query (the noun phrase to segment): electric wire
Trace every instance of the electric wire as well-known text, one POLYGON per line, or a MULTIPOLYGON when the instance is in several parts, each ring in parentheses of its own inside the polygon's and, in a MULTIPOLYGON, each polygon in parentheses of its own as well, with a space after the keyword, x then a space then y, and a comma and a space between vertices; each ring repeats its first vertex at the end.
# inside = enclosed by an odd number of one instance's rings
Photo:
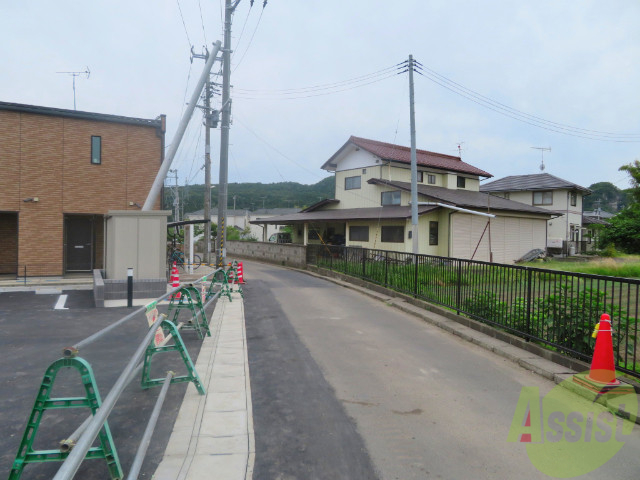
MULTIPOLYGON (((465 87, 423 66, 418 61, 414 72, 436 84, 483 107, 510 118, 542 129, 562 134, 586 139, 622 143, 633 143, 640 142, 640 134, 616 133, 585 129, 547 120, 527 113, 508 106, 465 87)), ((401 73, 408 71, 404 69, 401 73)))
POLYGON ((259 17, 248 44, 243 53, 240 59, 233 70, 233 72, 235 72, 242 62, 245 57, 246 54, 251 46, 256 33, 261 21, 267 1, 265 0, 259 17))
MULTIPOLYGON (((250 3, 250 7, 248 11, 241 29, 240 35, 238 37, 237 41, 237 45, 239 45, 241 41, 248 20, 253 6, 253 1, 250 3)), ((234 50, 231 56, 231 61, 234 58, 236 51, 234 50)))
POLYGON ((181 8, 179 0, 176 0, 178 7, 180 15, 184 29, 188 42, 189 46, 190 49, 193 44, 191 42, 186 25, 183 14, 181 8))
POLYGON ((201 0, 198 0, 198 5, 200 16, 202 29, 205 43, 206 46, 208 44, 206 34, 203 17, 202 12, 201 4, 201 0))
POLYGON ((279 97, 263 97, 247 95, 243 95, 237 92, 235 97, 248 100, 272 100, 276 99, 285 100, 295 100, 330 95, 347 91, 373 84, 378 83, 387 79, 396 77, 396 72, 383 77, 344 88, 337 88, 330 91, 318 92, 305 95, 279 97))

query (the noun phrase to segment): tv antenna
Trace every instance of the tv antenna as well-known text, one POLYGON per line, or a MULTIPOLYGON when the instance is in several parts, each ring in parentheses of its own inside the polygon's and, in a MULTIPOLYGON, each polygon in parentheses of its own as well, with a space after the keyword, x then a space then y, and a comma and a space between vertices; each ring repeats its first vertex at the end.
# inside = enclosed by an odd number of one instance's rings
POLYGON ((75 85, 76 77, 80 76, 81 75, 86 75, 87 80, 88 79, 91 73, 88 66, 87 66, 85 70, 86 71, 67 71, 57 72, 55 73, 63 74, 67 74, 72 76, 73 80, 73 86, 74 106, 74 110, 76 110, 76 89, 75 85))
POLYGON ((464 150, 463 145, 466 143, 463 141, 459 141, 457 145, 458 155, 461 159, 462 157, 462 153, 464 150))
POLYGON ((545 168, 544 161, 544 152, 546 151, 550 152, 551 151, 551 147, 530 147, 541 151, 541 158, 540 171, 543 172, 545 168))

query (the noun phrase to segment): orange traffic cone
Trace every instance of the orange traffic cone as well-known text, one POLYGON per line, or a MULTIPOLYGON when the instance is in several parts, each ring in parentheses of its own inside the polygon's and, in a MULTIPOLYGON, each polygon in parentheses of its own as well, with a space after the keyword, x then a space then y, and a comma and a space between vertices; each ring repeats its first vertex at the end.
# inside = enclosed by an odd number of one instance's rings
POLYGON ((629 385, 623 384, 615 377, 615 366, 612 337, 612 329, 610 316, 602 313, 600 321, 594 332, 596 336, 596 342, 590 370, 589 374, 578 374, 574 375, 574 381, 579 384, 599 394, 609 393, 620 394, 634 393, 634 389, 629 385))
POLYGON ((238 262, 237 273, 237 283, 242 284, 246 283, 245 282, 243 278, 243 266, 242 262, 238 262))
MULTIPOLYGON (((179 275, 179 273, 176 262, 174 260, 171 272, 171 284, 174 289, 180 286, 179 275)), ((173 296, 176 298, 180 298, 180 292, 178 292, 173 296)))

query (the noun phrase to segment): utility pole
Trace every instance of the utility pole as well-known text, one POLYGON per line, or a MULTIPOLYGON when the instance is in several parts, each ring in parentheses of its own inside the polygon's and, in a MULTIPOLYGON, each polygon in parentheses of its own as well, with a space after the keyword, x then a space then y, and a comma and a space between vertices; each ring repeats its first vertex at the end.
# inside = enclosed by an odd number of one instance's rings
POLYGON ((210 134, 211 123, 209 120, 211 114, 210 109, 211 87, 210 80, 207 80, 205 87, 205 174, 205 186, 204 207, 205 233, 205 245, 204 260, 207 265, 211 264, 210 258, 211 246, 211 207, 210 200, 211 178, 210 134))
POLYGON ((222 267, 226 262, 226 223, 227 205, 228 171, 229 138, 231 102, 230 95, 231 53, 231 33, 232 15, 240 0, 235 0, 232 4, 232 0, 225 0, 224 40, 223 51, 223 72, 221 134, 219 180, 218 205, 218 233, 216 239, 216 257, 218 267, 222 267))
POLYGON ((414 82, 413 78, 414 66, 414 60, 412 55, 409 55, 408 65, 410 94, 410 124, 411 146, 411 208, 412 230, 412 253, 419 254, 418 229, 418 206, 417 183, 417 165, 416 142, 415 110, 414 103, 414 82))
POLYGON ((173 199, 174 215, 174 221, 180 221, 180 208, 178 182, 178 173, 176 169, 170 169, 169 172, 174 174, 175 184, 173 188, 172 187, 174 200, 173 199))

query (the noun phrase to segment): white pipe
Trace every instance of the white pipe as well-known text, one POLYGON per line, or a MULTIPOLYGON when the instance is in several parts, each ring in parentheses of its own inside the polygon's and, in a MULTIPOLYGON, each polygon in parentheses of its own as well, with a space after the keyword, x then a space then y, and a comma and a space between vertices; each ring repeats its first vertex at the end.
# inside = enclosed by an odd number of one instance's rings
POLYGON ((160 168, 143 206, 141 210, 146 211, 152 210, 155 203, 160 193, 160 191, 186 129, 200 96, 205 83, 209 76, 210 71, 216 58, 221 46, 221 41, 216 41, 213 45, 213 51, 210 53, 192 96, 181 120, 172 142, 169 147, 167 154, 160 168))
POLYGON ((491 218, 495 218, 496 216, 492 214, 484 213, 471 210, 463 208, 450 205, 437 202, 418 202, 417 205, 420 206, 438 206, 455 210, 475 215, 488 217, 491 218))

